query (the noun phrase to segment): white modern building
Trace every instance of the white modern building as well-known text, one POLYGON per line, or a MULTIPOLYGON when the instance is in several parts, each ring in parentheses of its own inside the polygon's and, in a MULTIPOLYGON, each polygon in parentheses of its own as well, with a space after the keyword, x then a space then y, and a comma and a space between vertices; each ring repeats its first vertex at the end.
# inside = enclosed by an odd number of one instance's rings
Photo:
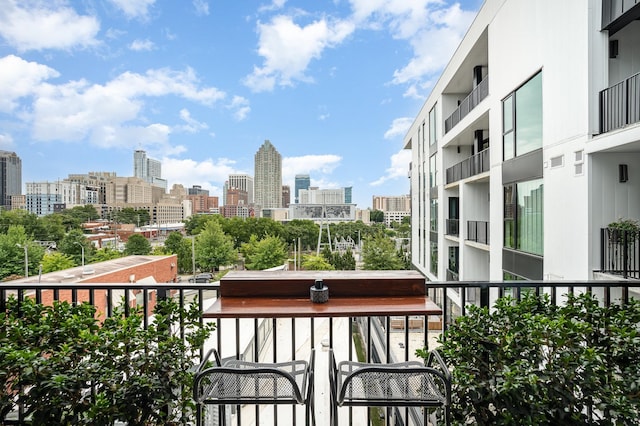
POLYGON ((26 210, 39 216, 43 216, 69 208, 91 204, 98 204, 100 191, 97 187, 67 180, 58 181, 28 182, 25 184, 26 188, 26 210))
POLYGON ((640 20, 640 2, 616 0, 486 0, 405 136, 405 149, 411 149, 412 261, 430 280, 502 280, 525 279, 548 280, 584 280, 597 278, 599 271, 608 269, 602 262, 601 229, 620 218, 640 219, 640 20))
POLYGON ((346 197, 346 188, 323 189, 313 188, 307 189, 298 189, 298 199, 300 204, 347 204, 346 197))

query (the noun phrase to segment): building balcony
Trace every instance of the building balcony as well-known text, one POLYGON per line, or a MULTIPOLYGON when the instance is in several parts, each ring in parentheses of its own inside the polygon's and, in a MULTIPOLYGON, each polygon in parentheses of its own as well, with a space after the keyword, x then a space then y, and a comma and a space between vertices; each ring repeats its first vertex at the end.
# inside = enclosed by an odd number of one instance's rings
POLYGON ((449 132, 454 127, 476 107, 483 100, 487 97, 489 93, 488 76, 485 76, 483 80, 471 91, 471 93, 461 101, 458 107, 445 121, 445 134, 449 132))
POLYGON ((446 235, 452 236, 456 236, 455 237, 459 236, 459 219, 446 219, 446 235))
MULTIPOLYGON (((330 347, 339 359, 385 364, 416 359, 415 351, 424 347, 435 348, 437 340, 457 316, 464 315, 469 305, 488 306, 499 296, 510 295, 518 299, 523 288, 540 292, 548 292, 554 302, 561 303, 563 293, 593 291, 605 304, 618 299, 624 301, 636 295, 633 289, 618 281, 562 282, 425 282, 423 278, 418 292, 439 307, 440 314, 418 314, 410 303, 401 302, 385 314, 380 313, 380 304, 396 297, 377 295, 360 298, 359 316, 344 316, 336 311, 335 306, 317 307, 319 315, 300 316, 292 311, 291 298, 280 298, 256 305, 253 297, 247 299, 236 318, 221 302, 226 297, 218 284, 85 284, 18 284, 4 283, 0 292, 0 312, 6 312, 8 297, 31 298, 46 304, 55 299, 92 303, 106 293, 109 306, 103 315, 110 315, 118 302, 128 306, 135 304, 136 297, 128 297, 128 293, 140 293, 144 296, 137 299, 144 312, 148 312, 148 293, 155 293, 160 297, 174 297, 182 306, 197 297, 202 323, 216 322, 215 334, 203 345, 193 364, 197 365, 207 351, 215 347, 224 358, 246 361, 279 362, 306 358, 312 349, 316 350, 315 391, 315 416, 319 424, 325 424, 329 416, 328 352, 330 347), (408 307, 403 313, 402 306, 408 307)), ((438 415, 417 407, 393 407, 371 410, 364 407, 342 407, 338 413, 340 424, 369 425, 375 417, 377 424, 393 425, 398 424, 414 425, 441 424, 438 415)), ((275 405, 235 405, 224 411, 228 424, 261 424, 264 420, 275 425, 304 424, 304 407, 275 405)), ((18 396, 14 394, 13 409, 0 424, 27 424, 18 396)), ((360 292, 374 288, 376 283, 362 277, 350 283, 360 292)), ((210 408, 205 411, 206 424, 221 424, 218 409, 210 408)), ((246 288, 266 288, 264 281, 256 277, 246 288)), ((141 327, 151 327, 154 319, 146 315, 141 327)), ((93 397, 89 383, 83 393, 88 401, 93 397)), ((185 412, 185 416, 192 424, 194 412, 185 412)), ((280 282, 289 290, 290 280, 285 279, 280 282)), ((185 331, 177 325, 175 332, 179 335, 185 331)), ((376 272, 368 271, 369 277, 376 277, 376 272)), ((348 302, 343 309, 353 309, 348 302)))
POLYGON ((620 276, 625 279, 631 279, 640 280, 640 234, 636 231, 628 231, 603 228, 601 231, 601 268, 600 272, 608 274, 620 276))
POLYGON ((453 166, 446 169, 446 184, 452 183, 489 171, 490 167, 490 151, 488 148, 462 161, 453 166))
POLYGON ((609 35, 612 35, 630 23, 640 18, 640 1, 636 0, 603 0, 602 5, 602 30, 609 30, 609 35))
POLYGON ((599 99, 599 127, 600 133, 605 133, 622 128, 628 125, 640 122, 640 72, 600 92, 599 99))
POLYGON ((466 240, 482 244, 489 245, 489 234, 490 226, 489 222, 485 221, 467 221, 467 236, 466 240))

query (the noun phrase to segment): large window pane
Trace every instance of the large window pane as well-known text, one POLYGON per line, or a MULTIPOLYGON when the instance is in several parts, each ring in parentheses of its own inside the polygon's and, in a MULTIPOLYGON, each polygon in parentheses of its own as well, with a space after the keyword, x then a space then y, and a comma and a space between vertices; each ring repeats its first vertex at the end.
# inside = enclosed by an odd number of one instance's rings
POLYGON ((539 73, 516 91, 515 102, 515 119, 516 139, 515 143, 516 147, 516 156, 522 155, 542 147, 542 74, 539 73))
POLYGON ((543 255, 543 185, 542 180, 536 180, 534 181, 517 183, 518 211, 518 215, 517 224, 518 228, 517 243, 517 249, 526 252, 539 255, 543 255))
POLYGON ((434 242, 430 242, 430 271, 435 275, 437 275, 438 271, 438 244, 434 242))
POLYGON ((429 183, 429 187, 432 188, 436 186, 437 171, 437 167, 436 154, 435 154, 430 157, 429 162, 429 176, 430 180, 429 183))
POLYGON ((509 185, 504 188, 504 213, 503 211, 504 219, 504 247, 515 249, 515 226, 514 203, 514 185, 509 185))
POLYGON ((438 200, 436 199, 431 199, 430 202, 430 231, 435 232, 439 231, 438 230, 438 200))
POLYGON ((430 110, 429 115, 429 144, 432 145, 436 143, 437 142, 436 121, 436 105, 430 110))

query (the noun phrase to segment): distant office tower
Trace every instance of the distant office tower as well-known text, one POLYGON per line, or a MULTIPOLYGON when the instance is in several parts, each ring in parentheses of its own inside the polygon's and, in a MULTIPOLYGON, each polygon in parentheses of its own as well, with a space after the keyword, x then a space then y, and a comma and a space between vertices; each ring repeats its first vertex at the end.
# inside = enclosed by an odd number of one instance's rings
POLYGON ((203 188, 199 185, 194 185, 190 188, 188 188, 188 195, 202 195, 209 196, 209 190, 201 189, 203 188))
POLYGON ((66 180, 51 182, 26 182, 26 210, 38 216, 43 216, 64 210, 64 209, 87 204, 96 204, 99 197, 99 188, 90 186, 77 182, 66 180))
MULTIPOLYGON (((247 204, 253 204, 255 200, 254 197, 254 180, 252 176, 245 174, 230 174, 225 189, 233 188, 245 191, 247 194, 247 204)), ((226 201, 226 194, 223 194, 225 198, 226 201)))
POLYGON ((157 187, 163 187, 166 193, 167 187, 167 181, 161 177, 161 162, 147 157, 145 150, 134 150, 134 177, 142 179, 157 187))
POLYGON ((268 139, 263 144, 256 153, 254 158, 255 164, 255 186, 254 191, 255 201, 262 209, 277 208, 281 208, 282 202, 282 157, 268 139))
POLYGON ((0 151, 0 209, 9 209, 11 206, 11 197, 13 196, 22 194, 22 166, 20 156, 19 158, 15 152, 0 151))
POLYGON ((351 204, 352 202, 352 187, 344 187, 344 203, 347 204, 351 204))
POLYGON ((300 203, 299 196, 299 190, 302 189, 309 189, 310 187, 310 176, 308 175, 296 175, 295 178, 295 193, 294 195, 295 203, 300 203))
POLYGON ((385 212, 410 212, 411 208, 411 199, 410 195, 403 195, 401 196, 373 196, 372 203, 372 208, 375 210, 379 210, 385 212))
POLYGON ((283 185, 282 188, 282 207, 284 208, 288 208, 290 204, 290 200, 291 196, 290 192, 290 186, 288 185, 283 185))

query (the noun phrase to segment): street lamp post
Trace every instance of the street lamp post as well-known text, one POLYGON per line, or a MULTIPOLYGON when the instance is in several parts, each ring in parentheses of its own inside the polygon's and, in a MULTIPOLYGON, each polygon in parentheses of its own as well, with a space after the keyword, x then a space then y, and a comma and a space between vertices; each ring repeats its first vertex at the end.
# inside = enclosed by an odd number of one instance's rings
POLYGON ((79 245, 81 248, 81 259, 82 269, 84 272, 85 261, 84 246, 80 243, 76 241, 74 244, 79 245))
POLYGON ((26 243, 24 246, 18 243, 15 245, 21 248, 24 248, 25 262, 25 278, 28 278, 28 247, 26 243))

